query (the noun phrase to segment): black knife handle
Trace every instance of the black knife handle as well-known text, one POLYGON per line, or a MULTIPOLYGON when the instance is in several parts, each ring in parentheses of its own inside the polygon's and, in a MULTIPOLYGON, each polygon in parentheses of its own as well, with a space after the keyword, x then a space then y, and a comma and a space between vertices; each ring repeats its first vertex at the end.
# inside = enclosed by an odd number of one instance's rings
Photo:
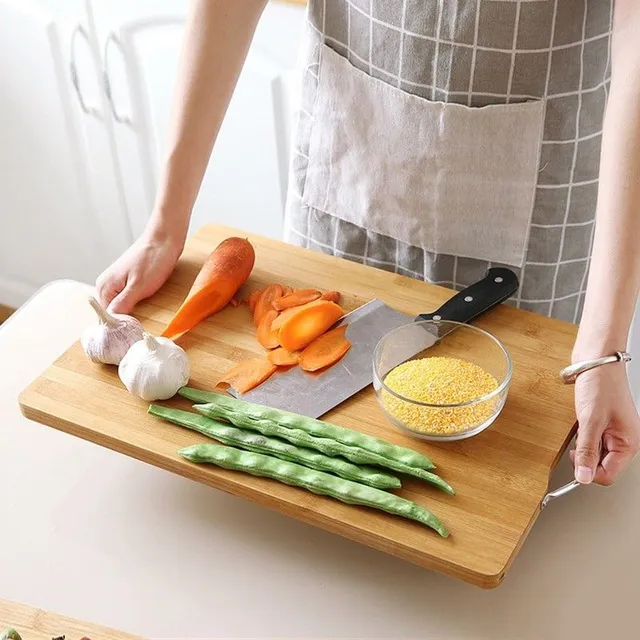
POLYGON ((451 298, 433 313, 422 314, 417 317, 416 321, 438 319, 462 322, 468 322, 512 296, 518 289, 519 283, 517 275, 508 268, 495 267, 488 270, 484 278, 459 292, 451 298))

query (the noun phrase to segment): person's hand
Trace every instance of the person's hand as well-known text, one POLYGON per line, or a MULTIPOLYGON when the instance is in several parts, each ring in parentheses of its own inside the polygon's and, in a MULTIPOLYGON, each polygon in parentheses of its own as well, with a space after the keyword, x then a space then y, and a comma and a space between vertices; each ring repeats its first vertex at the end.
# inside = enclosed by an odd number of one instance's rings
POLYGON ((139 301, 153 295, 165 282, 173 270, 182 250, 184 241, 155 230, 148 230, 137 240, 110 266, 97 278, 96 289, 100 302, 112 312, 128 314, 139 301))
POLYGON ((618 363, 601 366, 582 373, 577 378, 575 384, 575 404, 578 426, 575 450, 569 453, 574 464, 576 480, 585 484, 592 482, 603 485, 610 485, 615 482, 640 449, 640 419, 631 394, 625 366, 618 363))

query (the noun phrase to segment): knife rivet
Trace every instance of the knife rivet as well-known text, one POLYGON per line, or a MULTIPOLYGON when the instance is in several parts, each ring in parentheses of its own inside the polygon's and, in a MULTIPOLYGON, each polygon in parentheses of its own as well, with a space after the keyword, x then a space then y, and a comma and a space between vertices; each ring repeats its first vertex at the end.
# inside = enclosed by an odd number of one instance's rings
POLYGON ((499 276, 494 279, 494 282, 499 283, 503 282, 503 278, 500 276, 499 276))
POLYGON ((473 301, 473 297, 471 296, 466 296, 464 299, 465 302, 469 302, 473 301))
POLYGON ((434 320, 438 321, 442 319, 440 315, 435 315, 431 318, 434 320))

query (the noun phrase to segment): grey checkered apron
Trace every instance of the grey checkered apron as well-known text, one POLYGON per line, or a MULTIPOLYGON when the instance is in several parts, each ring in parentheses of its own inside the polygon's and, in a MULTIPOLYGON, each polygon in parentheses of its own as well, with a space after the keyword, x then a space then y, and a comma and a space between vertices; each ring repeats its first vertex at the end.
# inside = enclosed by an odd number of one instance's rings
POLYGON ((303 55, 301 101, 295 135, 284 233, 289 242, 415 278, 460 289, 481 277, 491 262, 474 258, 436 253, 372 231, 303 203, 302 196, 305 184, 322 46, 326 45, 359 70, 421 98, 476 107, 540 100, 545 102, 544 126, 533 207, 523 263, 515 269, 520 275, 521 288, 510 304, 577 323, 581 315, 593 238, 603 118, 610 80, 610 41, 614 0, 310 0, 307 25, 308 45, 303 55))

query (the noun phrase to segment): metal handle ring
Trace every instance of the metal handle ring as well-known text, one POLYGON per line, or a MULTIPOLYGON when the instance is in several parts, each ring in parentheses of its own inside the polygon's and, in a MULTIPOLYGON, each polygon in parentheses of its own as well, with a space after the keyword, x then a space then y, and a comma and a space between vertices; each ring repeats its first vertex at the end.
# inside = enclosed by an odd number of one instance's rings
MULTIPOLYGON (((574 479, 574 480, 562 486, 557 489, 547 493, 544 497, 541 503, 541 510, 545 508, 549 502, 567 494, 579 487, 583 483, 581 483, 574 479)), ((599 457, 599 463, 601 463, 607 453, 601 446, 599 457)))
POLYGON ((86 103, 80 87, 79 78, 76 62, 76 41, 78 37, 82 37, 89 47, 90 43, 89 35, 82 24, 77 24, 72 31, 70 42, 70 57, 69 68, 71 81, 78 99, 80 106, 84 113, 102 121, 102 114, 98 107, 89 105, 86 103))
POLYGON ((555 499, 565 495, 576 489, 580 484, 576 479, 566 484, 553 491, 547 493, 544 497, 541 503, 541 509, 543 509, 547 506, 549 502, 555 499))
POLYGON ((129 115, 119 113, 114 101, 109 72, 109 52, 112 44, 119 50, 125 58, 122 44, 115 32, 111 31, 106 39, 104 46, 103 59, 103 83, 104 89, 114 120, 119 123, 129 126, 133 126, 133 120, 129 115))

